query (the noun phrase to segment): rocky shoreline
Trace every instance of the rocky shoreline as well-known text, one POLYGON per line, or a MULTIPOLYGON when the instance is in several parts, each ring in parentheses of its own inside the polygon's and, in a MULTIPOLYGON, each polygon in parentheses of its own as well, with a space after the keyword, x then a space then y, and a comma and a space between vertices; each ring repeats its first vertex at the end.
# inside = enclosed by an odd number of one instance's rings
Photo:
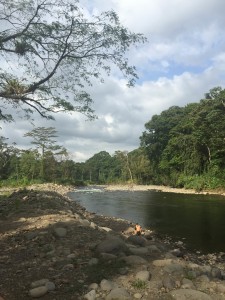
POLYGON ((72 188, 54 185, 31 186, 24 190, 16 190, 8 197, 1 196, 0 209, 0 300, 23 300, 35 298, 58 300, 79 300, 83 299, 92 300, 134 299, 151 300, 164 299, 221 300, 225 299, 225 254, 210 254, 202 256, 192 253, 188 253, 181 242, 174 244, 161 240, 152 231, 146 231, 144 236, 137 236, 133 234, 134 226, 129 221, 101 216, 88 212, 76 202, 68 198, 67 194, 72 188))

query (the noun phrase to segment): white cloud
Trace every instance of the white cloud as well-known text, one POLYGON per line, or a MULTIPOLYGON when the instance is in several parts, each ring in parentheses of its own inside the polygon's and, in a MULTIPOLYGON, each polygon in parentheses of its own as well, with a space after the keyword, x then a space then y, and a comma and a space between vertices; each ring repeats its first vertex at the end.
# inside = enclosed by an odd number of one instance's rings
MULTIPOLYGON (((113 153, 117 150, 126 150, 131 151, 139 146, 139 138, 144 130, 144 124, 151 119, 152 115, 159 114, 164 110, 174 105, 183 106, 191 102, 199 101, 209 89, 218 86, 224 86, 225 52, 225 38, 223 33, 225 22, 224 14, 225 8, 225 1, 221 0, 195 1, 171 0, 139 0, 110 0, 106 1, 94 0, 82 0, 81 3, 88 8, 88 13, 96 13, 104 10, 115 9, 118 13, 123 23, 135 32, 144 32, 149 38, 149 43, 129 52, 130 61, 137 66, 140 79, 134 88, 127 88, 125 80, 118 79, 116 71, 111 78, 106 78, 104 84, 95 81, 93 87, 88 88, 90 93, 94 100, 94 108, 99 118, 94 122, 86 121, 85 117, 78 114, 69 115, 57 114, 55 122, 44 120, 40 118, 36 120, 35 125, 49 127, 54 125, 59 135, 58 142, 69 150, 75 161, 84 161, 94 154, 104 150, 113 153)), ((3 124, 2 134, 22 147, 30 147, 29 140, 22 137, 24 133, 33 129, 32 125, 20 120, 15 123, 3 124)))

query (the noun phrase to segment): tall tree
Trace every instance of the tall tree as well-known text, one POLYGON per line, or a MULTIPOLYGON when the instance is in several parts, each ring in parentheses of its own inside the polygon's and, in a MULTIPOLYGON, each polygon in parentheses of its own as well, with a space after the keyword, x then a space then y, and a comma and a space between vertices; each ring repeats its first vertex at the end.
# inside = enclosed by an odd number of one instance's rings
POLYGON ((52 157, 53 156, 49 155, 49 150, 50 152, 59 151, 57 150, 64 148, 56 144, 56 141, 53 139, 57 137, 57 132, 54 127, 47 127, 49 128, 42 127, 38 127, 29 132, 24 135, 26 137, 31 137, 32 139, 31 143, 37 146, 35 147, 40 150, 41 154, 41 166, 40 175, 42 179, 45 179, 45 161, 47 152, 48 152, 48 156, 52 161, 52 157))
POLYGON ((142 35, 133 33, 120 24, 117 14, 113 11, 104 12, 99 15, 86 18, 84 15, 78 0, 1 0, 0 5, 0 54, 1 58, 0 79, 0 96, 1 100, 0 111, 0 119, 10 120, 17 111, 24 112, 26 117, 30 117, 33 112, 38 112, 42 117, 53 118, 53 114, 60 111, 70 112, 77 111, 93 117, 93 111, 90 105, 92 100, 85 87, 92 84, 92 78, 98 78, 102 80, 109 74, 113 65, 117 67, 127 79, 129 85, 133 85, 137 77, 135 67, 129 65, 126 55, 131 46, 147 41, 142 35), (6 111, 5 106, 11 110, 6 111))

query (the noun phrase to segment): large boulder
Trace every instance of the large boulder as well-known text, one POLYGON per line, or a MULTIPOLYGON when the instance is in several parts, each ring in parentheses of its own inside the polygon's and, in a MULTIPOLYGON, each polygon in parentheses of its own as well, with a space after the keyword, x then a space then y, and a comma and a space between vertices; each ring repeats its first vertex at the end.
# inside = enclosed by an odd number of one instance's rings
POLYGON ((170 299, 181 300, 212 300, 212 298, 208 295, 202 292, 196 290, 188 289, 178 289, 180 290, 176 290, 169 293, 172 298, 170 299))
POLYGON ((127 246, 123 240, 117 237, 113 237, 111 236, 101 242, 96 246, 96 251, 99 253, 105 253, 118 254, 122 252, 128 253, 129 251, 128 247, 127 246))
POLYGON ((136 235, 132 235, 128 237, 127 240, 129 243, 140 246, 144 247, 145 246, 147 241, 146 240, 146 239, 141 236, 136 235))

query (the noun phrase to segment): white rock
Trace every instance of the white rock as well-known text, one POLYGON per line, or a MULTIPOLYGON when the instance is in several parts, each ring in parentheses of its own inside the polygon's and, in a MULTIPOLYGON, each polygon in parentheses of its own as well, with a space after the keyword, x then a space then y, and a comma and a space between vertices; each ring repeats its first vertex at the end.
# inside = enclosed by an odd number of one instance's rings
POLYGON ((150 277, 150 273, 147 271, 139 271, 136 275, 136 277, 135 275, 136 279, 139 279, 143 281, 148 281, 150 277))
POLYGON ((84 299, 89 300, 95 300, 96 296, 96 291, 95 290, 91 290, 91 291, 84 295, 84 299))
POLYGON ((34 298, 38 298, 45 295, 48 291, 47 287, 45 286, 41 286, 37 287, 33 289, 32 288, 29 292, 29 295, 34 298))

